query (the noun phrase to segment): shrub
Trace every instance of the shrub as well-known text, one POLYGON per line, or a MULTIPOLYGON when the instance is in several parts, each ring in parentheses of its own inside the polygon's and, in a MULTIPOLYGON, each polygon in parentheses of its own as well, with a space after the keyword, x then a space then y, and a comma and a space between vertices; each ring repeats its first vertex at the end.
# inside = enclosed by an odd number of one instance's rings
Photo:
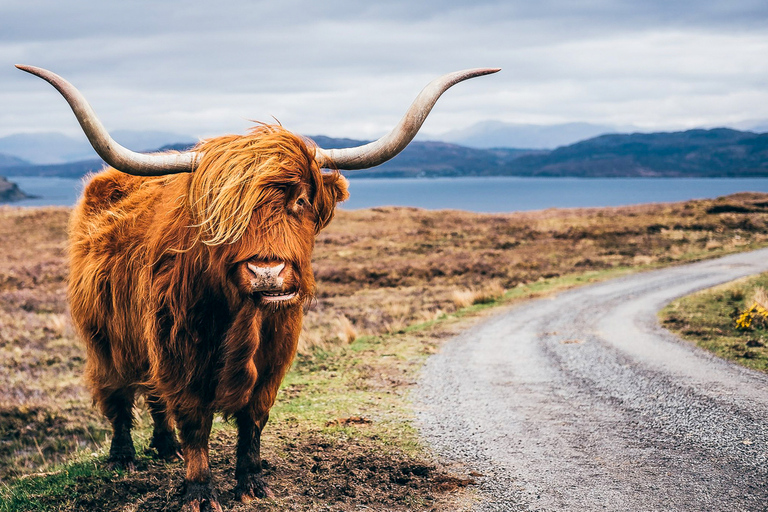
POLYGON ((736 321, 737 328, 741 330, 748 330, 754 328, 765 328, 768 324, 768 296, 764 287, 758 287, 755 290, 751 306, 740 314, 736 321))

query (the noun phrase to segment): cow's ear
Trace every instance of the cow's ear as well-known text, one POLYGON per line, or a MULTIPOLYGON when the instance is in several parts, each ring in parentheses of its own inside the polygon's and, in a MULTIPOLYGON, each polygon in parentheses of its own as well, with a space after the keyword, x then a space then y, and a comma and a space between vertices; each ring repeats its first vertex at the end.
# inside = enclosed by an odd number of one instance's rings
POLYGON ((334 173, 323 174, 323 180, 324 188, 332 194, 334 204, 345 200, 349 197, 348 188, 348 182, 346 178, 338 172, 332 172, 334 173))
POLYGON ((321 230, 332 220, 335 210, 336 204, 348 198, 348 181, 337 171, 321 174, 321 179, 315 199, 315 204, 317 212, 316 233, 321 230))

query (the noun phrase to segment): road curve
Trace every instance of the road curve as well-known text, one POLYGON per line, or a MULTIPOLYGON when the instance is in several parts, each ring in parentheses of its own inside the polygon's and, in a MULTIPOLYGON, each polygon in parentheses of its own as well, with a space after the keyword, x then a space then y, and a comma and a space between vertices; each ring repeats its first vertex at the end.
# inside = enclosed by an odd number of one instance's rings
POLYGON ((439 353, 428 359, 414 396, 418 408, 417 424, 424 438, 444 460, 458 462, 481 474, 479 511, 768 511, 768 376, 719 359, 665 331, 657 322, 656 312, 674 298, 740 277, 768 270, 768 248, 697 263, 634 275, 568 291, 553 298, 531 301, 497 316, 448 342, 439 353))

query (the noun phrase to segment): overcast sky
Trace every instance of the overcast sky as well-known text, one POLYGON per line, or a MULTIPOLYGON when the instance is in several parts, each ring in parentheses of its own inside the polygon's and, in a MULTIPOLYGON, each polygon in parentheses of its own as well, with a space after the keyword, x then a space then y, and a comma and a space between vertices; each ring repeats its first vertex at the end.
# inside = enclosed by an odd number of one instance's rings
POLYGON ((455 0, 445 1, 391 0, 379 3, 349 0, 313 1, 298 0, 193 2, 136 0, 110 1, 1 0, 0 7, 0 136, 18 132, 43 131, 79 132, 75 119, 59 95, 47 84, 12 67, 19 62, 57 71, 81 90, 109 129, 166 130, 201 137, 246 130, 252 120, 271 121, 273 116, 297 133, 366 138, 380 135, 392 127, 421 88, 435 76, 470 67, 502 67, 501 73, 458 84, 441 98, 423 130, 432 134, 462 128, 483 120, 546 124, 579 121, 671 129, 699 126, 732 125, 741 121, 768 119, 768 0, 455 0))

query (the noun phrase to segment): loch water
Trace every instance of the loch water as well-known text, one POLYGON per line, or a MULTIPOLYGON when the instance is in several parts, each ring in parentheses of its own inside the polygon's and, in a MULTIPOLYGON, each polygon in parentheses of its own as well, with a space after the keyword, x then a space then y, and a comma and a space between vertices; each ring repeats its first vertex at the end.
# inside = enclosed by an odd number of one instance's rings
MULTIPOLYGON (((381 206, 407 206, 431 209, 453 209, 492 213, 559 208, 616 206, 660 202, 671 202, 702 198, 711 198, 743 191, 768 192, 768 178, 574 178, 474 177, 470 178, 350 178, 350 199, 340 206, 347 210, 381 206)), ((10 181, 17 183, 22 190, 39 198, 12 203, 13 206, 72 206, 82 191, 82 180, 65 178, 9 177, 10 181)))

